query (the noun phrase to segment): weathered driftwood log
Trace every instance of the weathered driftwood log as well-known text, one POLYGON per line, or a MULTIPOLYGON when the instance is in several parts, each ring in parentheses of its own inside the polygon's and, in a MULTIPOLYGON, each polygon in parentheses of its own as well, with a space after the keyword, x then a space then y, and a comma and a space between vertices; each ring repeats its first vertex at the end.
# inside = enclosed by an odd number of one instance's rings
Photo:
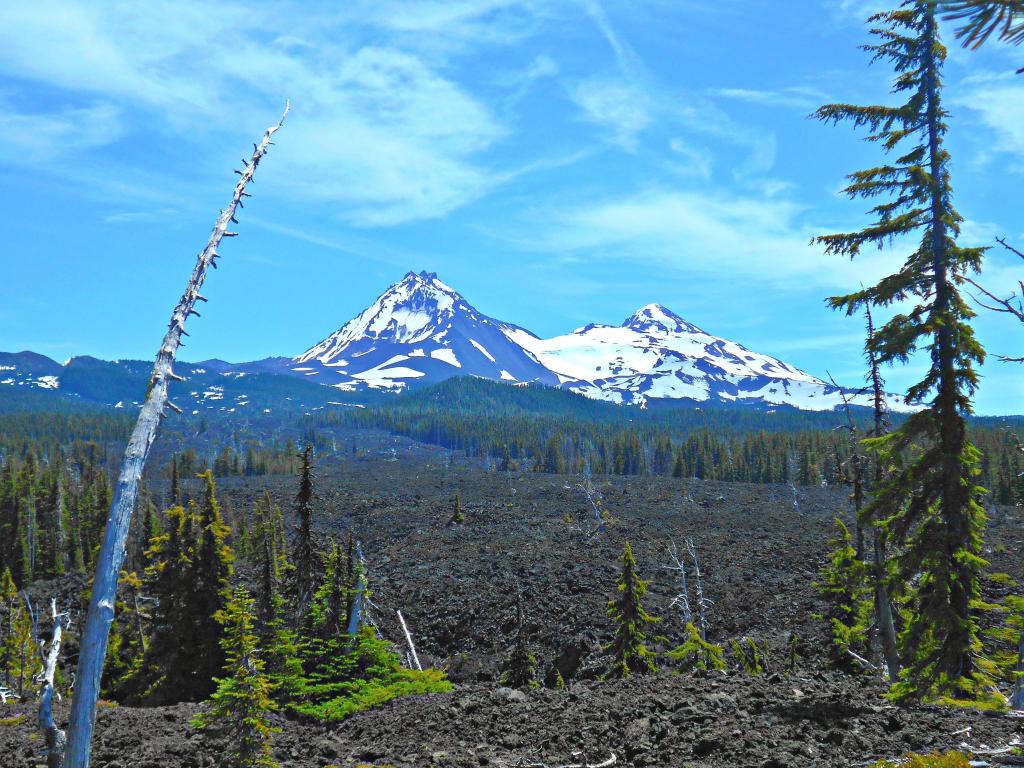
MULTIPOLYGON (((526 762, 521 760, 513 764, 508 764, 510 768, 609 768, 617 763, 617 757, 613 751, 608 758, 596 763, 591 763, 587 761, 558 765, 553 766, 542 762, 526 762)), ((575 757, 583 753, 576 752, 572 754, 575 757)))
POLYGON ((126 448, 98 559, 94 585, 81 641, 81 649, 68 733, 67 750, 63 763, 64 768, 88 768, 100 680, 112 622, 119 574, 125 553, 126 540, 144 466, 167 406, 180 413, 180 409, 168 400, 169 381, 182 379, 173 372, 173 366, 188 317, 196 313, 195 303, 207 300, 199 294, 210 266, 216 267, 217 249, 223 238, 235 236, 228 228, 247 193, 246 189, 259 163, 272 143, 271 138, 282 125, 289 108, 287 104, 279 122, 267 130, 242 170, 236 171, 240 176, 229 204, 220 214, 205 247, 200 253, 195 267, 182 296, 172 314, 168 330, 159 349, 143 406, 126 448))

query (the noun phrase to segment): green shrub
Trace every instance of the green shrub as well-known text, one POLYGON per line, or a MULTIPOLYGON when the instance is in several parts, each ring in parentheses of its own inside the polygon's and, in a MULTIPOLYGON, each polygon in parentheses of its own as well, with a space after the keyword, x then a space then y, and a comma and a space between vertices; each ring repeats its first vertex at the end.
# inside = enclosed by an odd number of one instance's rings
POLYGON ((721 670, 726 668, 723 648, 702 639, 699 632, 692 622, 687 624, 686 628, 688 635, 687 640, 681 645, 666 654, 669 659, 683 664, 690 669, 709 670, 707 669, 721 670))
POLYGON ((363 625, 354 637, 343 635, 324 643, 311 642, 312 657, 308 659, 311 670, 302 701, 290 705, 294 711, 321 721, 339 721, 355 713, 375 707, 402 696, 449 692, 452 687, 441 670, 429 669, 423 671, 406 669, 401 665, 400 658, 386 641, 377 638, 371 626, 363 625))
POLYGON ((960 752, 950 751, 943 754, 937 752, 927 755, 908 754, 905 761, 898 763, 886 760, 882 760, 873 764, 870 768, 970 768, 970 762, 968 756, 960 752))

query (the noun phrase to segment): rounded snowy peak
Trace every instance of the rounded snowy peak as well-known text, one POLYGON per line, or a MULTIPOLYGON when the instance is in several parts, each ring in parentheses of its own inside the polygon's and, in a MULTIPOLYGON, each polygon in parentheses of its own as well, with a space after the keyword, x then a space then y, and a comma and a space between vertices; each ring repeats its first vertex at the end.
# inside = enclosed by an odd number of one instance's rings
POLYGON ((651 303, 642 307, 623 322, 622 327, 645 333, 704 333, 701 329, 685 320, 659 303, 651 303))

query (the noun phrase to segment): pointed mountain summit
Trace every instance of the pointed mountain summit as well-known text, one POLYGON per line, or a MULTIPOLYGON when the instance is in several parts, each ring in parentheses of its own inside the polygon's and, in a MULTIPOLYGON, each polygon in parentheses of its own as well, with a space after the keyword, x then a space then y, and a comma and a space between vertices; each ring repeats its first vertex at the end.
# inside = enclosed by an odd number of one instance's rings
POLYGON ((291 361, 291 371, 318 378, 324 383, 344 389, 354 389, 362 386, 396 390, 418 383, 434 382, 462 374, 513 382, 559 383, 557 378, 507 334, 512 331, 531 337, 530 332, 486 316, 471 305, 456 291, 439 279, 436 273, 410 272, 380 295, 373 304, 338 330, 291 361))
MULTIPOLYGON (((643 404, 650 400, 690 399, 694 401, 756 405, 788 405, 807 410, 829 410, 843 406, 839 388, 771 356, 756 353, 735 342, 713 336, 660 304, 652 303, 640 308, 619 326, 590 324, 569 334, 546 339, 510 331, 511 337, 560 378, 562 387, 593 398, 622 403, 643 404)), ((849 401, 868 406, 867 398, 859 392, 846 391, 849 401)), ((906 409, 896 397, 889 404, 895 410, 906 409)))
POLYGON ((677 333, 704 333, 700 328, 686 321, 681 317, 657 302, 643 306, 622 323, 622 327, 631 329, 639 332, 664 334, 677 333))

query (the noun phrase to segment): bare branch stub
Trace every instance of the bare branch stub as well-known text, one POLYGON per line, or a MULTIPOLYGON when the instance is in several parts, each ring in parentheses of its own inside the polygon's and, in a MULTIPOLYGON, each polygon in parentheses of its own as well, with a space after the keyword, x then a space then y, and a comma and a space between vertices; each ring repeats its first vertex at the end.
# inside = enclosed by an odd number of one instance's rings
POLYGON ((267 129, 239 176, 228 206, 220 213, 205 247, 199 254, 191 276, 179 301, 172 313, 167 331, 159 348, 143 405, 125 451, 98 558, 93 590, 82 636, 77 676, 69 724, 66 753, 61 764, 66 768, 88 768, 100 680, 108 643, 120 570, 124 557, 126 540, 143 470, 167 407, 177 410, 168 401, 168 385, 175 377, 173 367, 189 315, 194 313, 195 302, 206 300, 199 294, 210 267, 214 265, 222 239, 238 234, 228 230, 257 167, 271 145, 273 135, 281 128, 290 108, 288 102, 277 124, 267 129))

